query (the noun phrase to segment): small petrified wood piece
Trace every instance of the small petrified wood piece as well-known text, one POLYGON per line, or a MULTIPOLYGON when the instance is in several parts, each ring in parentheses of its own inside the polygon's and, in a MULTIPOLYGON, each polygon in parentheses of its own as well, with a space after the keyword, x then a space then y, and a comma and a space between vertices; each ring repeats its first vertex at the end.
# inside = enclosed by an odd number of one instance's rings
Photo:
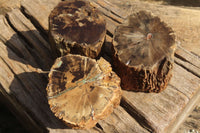
POLYGON ((121 79, 122 85, 121 83, 123 89, 136 91, 149 92, 159 92, 165 89, 172 75, 173 60, 174 56, 175 44, 175 37, 171 28, 166 26, 166 24, 157 17, 151 15, 151 14, 144 11, 140 11, 140 12, 133 14, 127 18, 125 22, 116 29, 115 34, 113 38, 113 63, 116 70, 121 79))
POLYGON ((122 91, 120 85, 120 78, 113 72, 111 67, 109 63, 105 60, 101 58, 97 61, 88 57, 77 55, 72 55, 70 54, 56 59, 55 64, 53 65, 49 74, 49 82, 47 88, 47 92, 48 100, 51 109, 55 116, 62 120, 69 126, 73 128, 86 129, 93 127, 99 119, 102 119, 108 116, 113 110, 113 108, 119 105, 122 91))
POLYGON ((52 47, 53 50, 57 57, 61 55, 61 56, 65 55, 69 53, 76 54, 78 54, 86 56, 93 58, 97 57, 101 50, 102 44, 103 44, 106 33, 106 23, 103 17, 98 10, 94 7, 88 2, 80 0, 69 0, 61 2, 53 9, 54 10, 50 13, 49 20, 49 37, 52 47))

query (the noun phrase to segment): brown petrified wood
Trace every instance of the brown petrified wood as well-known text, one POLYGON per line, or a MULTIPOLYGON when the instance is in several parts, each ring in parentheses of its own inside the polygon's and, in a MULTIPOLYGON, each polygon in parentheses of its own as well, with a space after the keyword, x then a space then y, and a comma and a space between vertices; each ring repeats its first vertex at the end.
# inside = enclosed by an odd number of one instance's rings
POLYGON ((171 28, 166 26, 166 24, 157 17, 153 16, 149 13, 144 11, 140 11, 140 12, 130 15, 125 22, 121 25, 117 27, 113 40, 113 63, 116 70, 122 81, 122 85, 123 89, 136 91, 153 92, 159 92, 165 89, 167 84, 172 76, 172 72, 175 44, 175 37, 171 28))
POLYGON ((88 57, 77 55, 72 55, 70 54, 56 59, 55 64, 53 65, 49 74, 49 82, 47 88, 48 101, 51 109, 59 119, 61 119, 69 126, 73 128, 87 129, 93 127, 97 122, 97 121, 106 117, 113 111, 113 108, 119 105, 121 95, 120 80, 118 76, 113 72, 111 67, 109 63, 105 60, 101 58, 97 61, 88 57))
POLYGON ((78 54, 86 56, 93 58, 97 57, 101 50, 102 44, 103 44, 106 33, 106 23, 103 17, 98 10, 94 7, 88 2, 80 0, 70 0, 68 1, 60 2, 54 9, 51 13, 49 17, 49 37, 51 42, 52 48, 57 51, 55 51, 56 56, 61 56, 65 55, 69 53, 76 54, 78 54))

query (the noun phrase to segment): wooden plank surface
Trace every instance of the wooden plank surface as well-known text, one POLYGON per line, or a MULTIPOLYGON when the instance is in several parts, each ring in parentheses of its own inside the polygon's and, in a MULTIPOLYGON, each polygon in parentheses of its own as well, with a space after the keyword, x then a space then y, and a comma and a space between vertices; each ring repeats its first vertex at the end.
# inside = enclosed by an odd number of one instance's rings
POLYGON ((116 108, 112 114, 104 120, 101 120, 99 123, 101 126, 104 132, 109 133, 131 133, 129 132, 136 133, 148 133, 150 132, 146 130, 139 125, 136 120, 131 117, 122 107, 117 107, 119 108, 116 108))
POLYGON ((146 123, 144 122, 141 124, 147 124, 143 126, 149 126, 151 131, 160 132, 164 132, 168 131, 168 128, 178 115, 181 114, 182 110, 187 107, 188 102, 194 97, 194 95, 198 93, 200 80, 199 78, 189 73, 184 69, 178 65, 175 65, 172 79, 166 90, 158 94, 154 94, 138 93, 124 91, 123 93, 124 105, 129 104, 131 109, 131 107, 136 109, 135 110, 128 109, 132 114, 133 110, 138 112, 134 114, 139 114, 142 116, 138 116, 145 119, 146 123))
MULTIPOLYGON (((53 8, 60 0, 33 0, 22 0, 21 5, 21 9, 16 9, 4 16, 0 16, 0 72, 5 74, 0 74, 0 82, 1 92, 4 96, 16 111, 17 115, 23 109, 20 116, 27 118, 27 123, 32 124, 40 132, 47 129, 51 132, 131 132, 168 132, 177 130, 172 125, 179 125, 187 115, 192 109, 198 98, 200 83, 199 72, 200 62, 199 57, 184 49, 184 45, 182 45, 177 49, 173 77, 167 89, 161 93, 154 93, 150 94, 146 93, 139 93, 124 91, 121 106, 114 111, 107 119, 100 121, 96 127, 90 130, 75 130, 69 129, 53 115, 48 106, 45 89, 47 82, 47 77, 48 69, 53 61, 50 56, 49 44, 47 35, 48 25, 48 15, 53 8), (17 108, 18 106, 22 108, 17 108)), ((102 11, 107 21, 108 33, 105 44, 103 56, 110 60, 110 53, 109 49, 112 39, 111 38, 116 26, 124 21, 122 20, 131 12, 120 11, 120 8, 115 5, 113 5, 112 0, 106 1, 93 0, 93 3, 98 9, 102 11)), ((175 8, 169 7, 170 13, 174 14, 177 9, 175 8)), ((158 14, 165 6, 155 8, 161 9, 154 12, 158 14)), ((139 10, 140 3, 136 3, 135 10, 139 10)), ((174 18, 164 14, 168 16, 169 22, 173 22, 174 18)), ((188 11, 183 10, 189 14, 194 12, 192 11, 188 11)), ((148 6, 149 10, 153 7, 148 6)), ((184 12, 181 9, 180 14, 184 12)), ((174 28, 178 31, 179 29, 174 28)))
POLYGON ((48 70, 51 66, 53 62, 52 63, 52 58, 50 52, 50 47, 48 43, 40 34, 31 22, 23 15, 19 9, 15 9, 13 10, 7 14, 7 19, 17 32, 19 35, 23 36, 23 38, 29 45, 33 52, 33 56, 34 55, 36 59, 39 64, 39 66, 43 68, 48 70))

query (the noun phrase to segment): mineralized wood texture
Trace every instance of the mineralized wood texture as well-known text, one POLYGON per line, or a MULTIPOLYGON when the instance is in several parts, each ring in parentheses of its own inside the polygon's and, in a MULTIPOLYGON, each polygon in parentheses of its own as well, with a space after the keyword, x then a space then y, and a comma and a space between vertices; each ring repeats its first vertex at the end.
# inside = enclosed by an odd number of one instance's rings
POLYGON ((120 107, 116 108, 112 114, 104 120, 100 120, 96 126, 89 130, 76 130, 70 129, 54 116, 48 105, 46 95, 47 75, 48 71, 42 71, 41 59, 36 56, 43 53, 34 53, 33 51, 46 45, 41 39, 48 40, 47 36, 48 28, 48 17, 52 9, 57 5, 60 0, 21 0, 21 8, 19 11, 11 12, 5 17, 1 15, 0 22, 0 92, 3 96, 4 101, 6 101, 9 108, 26 127, 33 132, 40 132, 85 133, 116 132, 114 133, 129 132, 134 132, 138 133, 145 132, 158 132, 162 133, 167 132, 171 133, 175 131, 180 124, 193 108, 197 101, 196 101, 200 95, 199 63, 200 63, 199 57, 188 51, 189 49, 198 53, 199 47, 198 41, 199 28, 195 28, 199 26, 200 11, 196 10, 186 9, 176 7, 144 3, 141 1, 137 2, 133 1, 134 5, 127 5, 126 1, 116 0, 91 0, 93 5, 103 13, 107 23, 107 29, 106 42, 103 47, 102 56, 111 62, 110 49, 112 42, 112 38, 116 26, 120 24, 126 16, 130 13, 129 9, 134 9, 133 11, 137 12, 142 9, 151 11, 160 17, 174 29, 178 37, 176 41, 180 41, 180 46, 178 46, 175 56, 175 63, 173 71, 173 76, 168 86, 168 88, 160 93, 148 93, 123 91, 123 99, 120 107), (119 9, 116 5, 117 2, 122 4, 119 9), (36 42, 41 45, 36 48, 36 42), (18 21, 21 19, 22 23, 18 21))
POLYGON ((123 89, 128 90, 150 92, 159 92, 165 89, 172 75, 173 59, 175 47, 175 37, 171 28, 167 27, 165 23, 163 22, 157 17, 152 16, 149 12, 141 11, 128 17, 124 24, 118 26, 115 32, 113 40, 113 47, 114 53, 113 57, 114 61, 113 62, 114 66, 122 81, 122 85, 123 89))
POLYGON ((101 50, 102 44, 103 44, 106 32, 106 24, 104 19, 102 15, 100 15, 100 12, 88 2, 80 0, 72 0, 68 1, 60 2, 54 9, 51 13, 49 17, 49 37, 51 41, 52 48, 56 50, 55 52, 58 56, 62 56, 68 54, 68 53, 77 54, 88 56, 94 58, 96 58, 101 50))
POLYGON ((97 62, 93 59, 87 57, 76 55, 68 55, 57 59, 51 69, 49 76, 49 82, 47 88, 47 94, 49 103, 51 109, 59 119, 61 119, 69 126, 75 128, 87 129, 95 126, 98 120, 102 119, 106 117, 111 113, 112 113, 113 109, 119 105, 121 97, 121 93, 120 80, 118 76, 113 72, 111 67, 109 63, 101 57, 97 62))

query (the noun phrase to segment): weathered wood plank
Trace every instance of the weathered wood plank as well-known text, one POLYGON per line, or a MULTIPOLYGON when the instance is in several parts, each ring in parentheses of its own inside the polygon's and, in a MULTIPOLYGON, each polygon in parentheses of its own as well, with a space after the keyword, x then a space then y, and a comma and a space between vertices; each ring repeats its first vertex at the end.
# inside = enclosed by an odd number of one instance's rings
POLYGON ((200 88, 200 79, 191 73, 184 69, 178 65, 175 65, 174 68, 174 73, 172 78, 170 82, 170 86, 171 85, 176 88, 177 88, 177 90, 184 94, 186 96, 190 99, 191 99, 196 92, 200 89, 199 86, 200 88))
POLYGON ((175 62, 183 67, 195 75, 199 77, 200 77, 200 58, 196 55, 193 54, 185 49, 179 45, 178 46, 178 47, 175 54, 175 62))
POLYGON ((189 62, 184 60, 182 60, 179 58, 175 58, 175 62, 184 68, 192 73, 198 77, 200 77, 200 69, 189 62))
POLYGON ((131 117, 122 107, 119 107, 115 109, 113 113, 109 117, 104 120, 100 121, 99 123, 103 129, 104 132, 109 133, 131 133, 129 132, 134 133, 148 133, 148 131, 143 128, 138 124, 136 120, 131 117))
POLYGON ((37 58, 37 62, 39 62, 40 66, 45 69, 47 69, 51 67, 53 61, 50 52, 50 45, 44 39, 37 30, 31 22, 23 15, 19 9, 15 9, 13 10, 7 14, 7 17, 10 23, 17 31, 20 34, 27 40, 31 48, 31 50, 35 53, 33 53, 37 58))
POLYGON ((187 119, 183 122, 185 123, 182 123, 179 129, 178 129, 176 133, 191 132, 195 132, 193 133, 197 132, 196 133, 200 132, 200 120, 199 122, 200 118, 200 102, 199 100, 198 104, 192 112, 192 114, 191 112, 188 118, 187 116, 187 119))
MULTIPOLYGON (((38 65, 35 60, 32 56, 29 50, 30 50, 30 48, 23 40, 19 38, 19 36, 9 25, 5 17, 1 15, 0 18, 0 41, 1 41, 5 44, 6 44, 7 47, 11 49, 20 57, 28 61, 29 61, 32 66, 38 67, 38 65)), ((15 59, 14 57, 13 59, 15 59)))
MULTIPOLYGON (((166 89, 166 90, 158 94, 154 94, 138 93, 124 91, 123 96, 124 102, 130 104, 133 110, 129 109, 130 113, 136 114, 140 114, 139 119, 145 119, 146 127, 153 131, 158 132, 167 132, 170 125, 175 119, 180 113, 181 115, 182 110, 187 107, 188 102, 194 97, 194 100, 198 98, 193 96, 199 91, 200 83, 200 79, 197 77, 188 72, 181 67, 175 64, 174 69, 173 76, 171 80, 170 84, 166 89)), ((189 110, 192 110, 192 107, 189 107, 189 110)))
POLYGON ((97 3, 93 0, 90 0, 90 1, 94 7, 95 7, 103 13, 103 15, 104 15, 110 18, 110 19, 114 19, 112 20, 119 22, 117 23, 121 23, 125 20, 121 18, 122 17, 116 16, 116 15, 112 13, 112 10, 111 12, 109 7, 109 9, 102 6, 97 3))
MULTIPOLYGON (((161 130, 163 131, 164 129, 159 129, 163 127, 168 127, 170 122, 174 120, 173 117, 177 116, 177 114, 183 111, 177 107, 182 107, 182 110, 187 103, 188 105, 188 102, 189 98, 193 98, 194 94, 197 94, 197 88, 199 81, 196 77, 179 66, 177 67, 178 73, 177 71, 178 75, 174 83, 175 85, 170 85, 163 93, 159 94, 154 94, 150 95, 150 94, 127 92, 126 93, 130 94, 129 102, 125 101, 131 105, 128 109, 132 109, 128 112, 134 114, 140 124, 144 117, 147 120, 146 123, 151 123, 142 126, 150 126, 146 128, 150 130, 156 130, 160 131, 161 130), (140 114, 141 115, 140 117, 136 117, 138 112, 142 112, 146 107, 146 106, 150 108, 147 109, 153 110, 157 110, 157 112, 161 112, 162 115, 159 115, 157 119, 157 114, 154 113, 156 112, 150 112, 146 114, 143 114, 147 112, 148 111, 144 111, 145 112, 140 114), (189 77, 192 75, 192 79, 183 80, 185 79, 180 79, 179 80, 180 76, 185 76, 179 74, 183 72, 189 77), (157 127, 156 122, 169 122, 164 124, 159 127, 157 127), (136 99, 138 103, 137 102, 138 105, 143 104, 140 106, 132 106, 135 99, 136 99), (187 84, 190 84, 185 87, 184 85, 180 85, 176 86, 177 83, 178 84, 185 83, 184 82, 185 80, 187 84), (172 110, 171 114, 173 115, 168 117, 168 110, 172 110), (142 102, 141 103, 142 99, 144 102, 146 98, 145 106, 142 102), (163 105, 159 105, 159 104, 163 103, 163 105), (151 119, 151 115, 154 117, 151 119), (179 82, 182 80, 182 82, 180 83, 179 82), (188 89, 191 88, 191 91, 188 89), (155 121, 152 120, 155 118, 155 121), (162 118, 163 119, 158 119, 158 118, 162 118), (131 97, 135 96, 135 98, 131 97), (155 106, 158 104, 159 106, 155 106), (165 108, 169 107, 169 109, 165 108), (153 126, 151 125, 154 124, 153 126)), ((43 90, 45 88, 41 86, 45 86, 44 83, 39 87, 32 87, 35 86, 39 83, 41 83, 37 81, 39 80, 33 81, 31 79, 39 78, 35 75, 39 75, 36 73, 31 73, 35 71, 31 67, 27 67, 32 70, 29 71, 28 71, 24 65, 25 64, 29 64, 28 59, 29 58, 25 58, 27 61, 22 60, 21 58, 17 58, 18 62, 22 63, 22 65, 17 64, 18 65, 20 66, 20 71, 19 71, 15 69, 14 68, 17 62, 13 66, 13 63, 9 64, 9 63, 14 61, 7 61, 5 60, 9 59, 7 60, 11 59, 2 55, 6 55, 9 53, 2 53, 1 55, 4 62, 6 61, 9 65, 5 64, 3 65, 7 66, 6 72, 7 71, 9 71, 7 75, 10 75, 11 72, 17 73, 18 74, 13 74, 14 80, 11 76, 10 82, 7 77, 2 77, 2 79, 5 78, 3 81, 5 85, 3 90, 8 90, 9 93, 10 89, 10 88, 14 88, 11 92, 18 89, 16 89, 13 85, 13 81, 17 86, 17 84, 21 84, 18 90, 22 89, 20 88, 25 88, 25 90, 34 90, 38 89, 40 91, 30 92, 31 93, 38 93, 38 92, 43 90), (25 69, 24 70, 29 72, 24 73, 21 69, 25 69), (30 81, 34 83, 23 83, 26 82, 30 82, 30 81), (26 77, 28 79, 24 81, 23 81, 26 77), (10 71, 13 69, 15 70, 14 71, 10 71), (7 87, 6 89, 6 85, 7 83, 7 87), (11 87, 8 85, 12 85, 11 87)), ((43 1, 36 0, 36 1, 23 0, 22 3, 22 9, 26 15, 30 17, 31 20, 38 29, 39 26, 40 30, 42 29, 45 33, 48 29, 48 15, 53 8, 57 3, 60 0, 54 1, 41 0, 43 1)), ((74 132, 74 129, 73 131, 68 129, 58 129, 56 128, 60 128, 59 121, 56 125, 57 120, 54 121, 55 118, 52 118, 51 114, 49 115, 41 116, 41 114, 46 113, 46 108, 40 107, 42 108, 37 107, 39 113, 42 109, 43 111, 37 115, 37 113, 33 113, 34 115, 35 116, 31 115, 28 116, 35 118, 36 116, 39 120, 35 120, 40 122, 42 118, 46 120, 44 121, 48 121, 50 122, 42 122, 50 131, 54 132, 58 131, 63 132, 74 132), (51 123, 53 120, 53 124, 51 123)), ((114 119, 114 121, 119 119, 114 116, 112 117, 114 118, 108 118, 107 122, 106 120, 107 126, 104 122, 103 125, 101 124, 102 128, 103 126, 106 131, 108 131, 109 123, 113 123, 110 120, 114 119)), ((113 25, 114 19, 108 17, 110 21, 109 25, 113 25)), ((3 39, 2 34, 0 34, 3 42, 7 42, 7 39, 3 39)), ((19 94, 22 93, 26 93, 22 91, 23 92, 19 92, 16 94, 23 97, 23 94, 19 94)), ((173 19, 174 21, 174 17, 169 17, 170 15, 168 14, 168 19, 173 19)), ((117 127, 116 131, 122 131, 122 129, 118 128, 117 127)), ((29 109, 33 109, 31 108, 35 106, 33 103, 34 106, 28 106, 29 109)), ((144 6, 143 9, 145 8, 150 8, 147 6, 142 5, 144 6)), ((141 9, 138 5, 137 11, 141 9)), ((21 51, 15 53, 20 53, 16 55, 20 55, 21 51)), ((115 29, 114 25, 111 29, 115 29)), ((4 68, 1 72, 5 72, 4 68)), ((4 50, 2 51, 4 51, 8 50, 4 48, 4 50)), ((45 91, 41 94, 44 95, 45 91)), ((110 7, 113 4, 109 4, 110 7)), ((157 11, 157 14, 159 14, 159 11, 157 11)), ((132 129, 131 125, 129 129, 132 129)), ((182 21, 179 21, 179 25, 180 23, 182 21)), ((122 124, 123 122, 125 120, 122 120, 122 124)), ((18 46, 16 45, 13 46, 15 50, 14 46, 18 46)), ((5 18, 3 22, 4 24, 5 18)), ((28 55, 32 56, 32 54, 28 55)), ((184 57, 184 53, 182 56, 184 57)), ((42 78, 43 80, 43 76, 42 74, 42 78)), ((47 114, 49 113, 47 110, 47 114)), ((94 130, 92 128, 92 130, 90 132, 94 130)), ((76 132, 80 132, 82 131, 78 131, 76 132)), ((186 23, 185 21, 182 22, 186 23)), ((165 21, 168 22, 168 20, 165 21)), ((19 28, 18 31, 20 31, 19 28)), ((2 32, 3 33, 7 31, 2 32)), ((15 55, 12 56, 15 57, 15 55)), ((190 58, 193 59, 193 57, 190 58)), ((18 66, 17 69, 19 69, 18 66)), ((106 10, 107 12, 107 7, 106 10)), ((111 13, 113 12, 112 10, 111 13)), ((112 31, 114 30, 109 30, 112 31)))
POLYGON ((28 16, 29 16, 32 22, 44 32, 47 33, 48 29, 48 17, 51 11, 61 0, 50 0, 52 1, 44 0, 33 0, 35 1, 27 0, 22 0, 21 4, 23 12, 24 13, 28 16))
POLYGON ((113 4, 106 0, 90 0, 96 3, 100 6, 104 8, 112 13, 117 16, 122 18, 123 19, 124 19, 130 14, 126 12, 127 11, 122 10, 117 6, 114 4, 113 4))
POLYGON ((187 107, 184 107, 180 114, 176 117, 175 121, 173 121, 170 125, 167 130, 168 133, 171 133, 176 132, 179 127, 180 127, 181 123, 183 123, 185 119, 189 116, 190 113, 191 115, 192 110, 193 110, 197 103, 199 103, 200 97, 200 89, 193 95, 192 99, 190 99, 186 106, 187 107))

